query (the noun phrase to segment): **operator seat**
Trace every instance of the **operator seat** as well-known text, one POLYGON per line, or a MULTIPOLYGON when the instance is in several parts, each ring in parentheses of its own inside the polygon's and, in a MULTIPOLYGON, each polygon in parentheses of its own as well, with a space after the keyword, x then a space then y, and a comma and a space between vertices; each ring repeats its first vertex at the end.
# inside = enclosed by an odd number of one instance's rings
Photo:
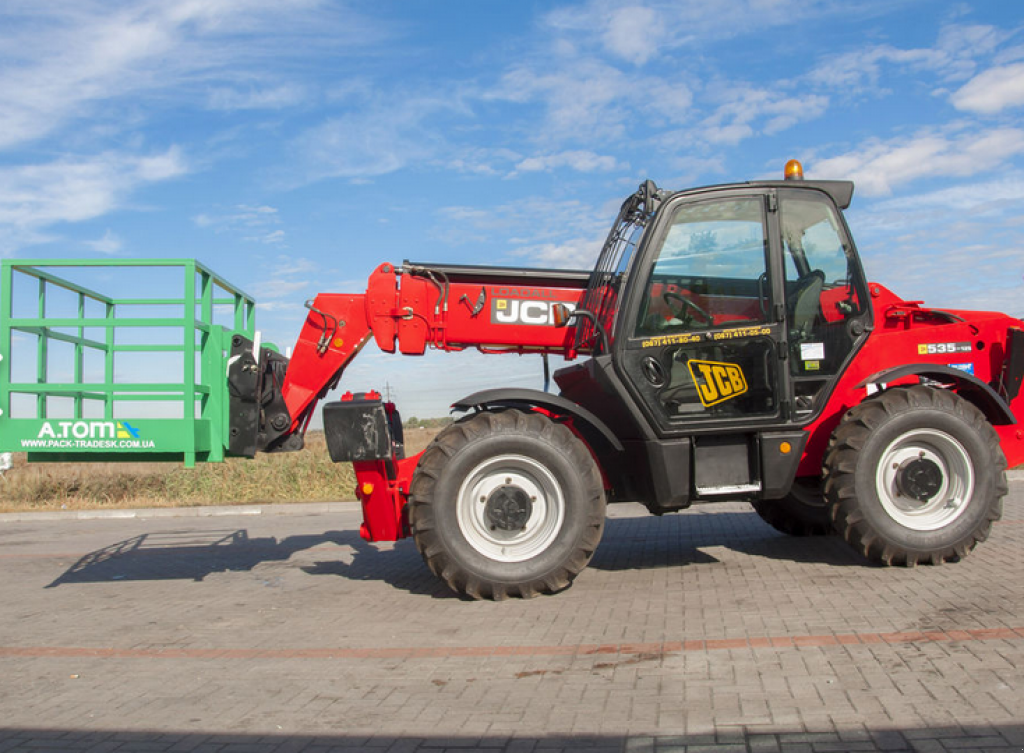
POLYGON ((824 273, 820 270, 813 270, 797 281, 796 289, 790 299, 793 303, 790 316, 790 336, 791 342, 798 342, 805 341, 811 337, 820 313, 820 301, 825 279, 824 273))

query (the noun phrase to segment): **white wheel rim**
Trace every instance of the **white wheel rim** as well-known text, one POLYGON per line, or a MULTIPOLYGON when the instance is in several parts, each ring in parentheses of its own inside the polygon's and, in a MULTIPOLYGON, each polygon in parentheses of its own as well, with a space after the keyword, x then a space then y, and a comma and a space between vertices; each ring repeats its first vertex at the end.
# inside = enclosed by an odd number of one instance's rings
POLYGON ((565 514, 565 500, 560 486, 551 472, 539 462, 526 456, 509 454, 488 459, 474 468, 460 486, 457 501, 457 520, 463 536, 476 551, 490 559, 502 562, 523 562, 545 551, 557 536, 563 525, 565 514), (513 530, 495 525, 495 510, 506 491, 520 500, 529 499, 528 514, 513 530))
POLYGON ((961 443, 949 434, 935 429, 921 429, 903 434, 891 443, 882 454, 876 481, 878 497, 884 509, 894 521, 907 528, 918 531, 933 531, 948 525, 961 516, 969 506, 974 489, 973 465, 969 455, 961 443), (937 468, 942 477, 936 477, 924 500, 908 495, 905 474, 915 463, 937 468))

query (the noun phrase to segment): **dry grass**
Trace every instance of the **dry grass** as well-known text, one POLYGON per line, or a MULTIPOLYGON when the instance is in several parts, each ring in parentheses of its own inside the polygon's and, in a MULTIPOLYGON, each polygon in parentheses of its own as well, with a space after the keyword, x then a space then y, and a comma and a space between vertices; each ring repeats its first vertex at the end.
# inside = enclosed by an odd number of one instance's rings
POLYGON ((424 450, 439 432, 440 428, 405 428, 404 433, 405 447, 407 456, 411 456, 424 450))
MULTIPOLYGON (((354 500, 355 478, 349 463, 331 463, 322 433, 309 433, 306 448, 302 452, 259 456, 252 460, 234 458, 224 463, 204 464, 192 469, 169 463, 27 464, 23 454, 14 456, 14 467, 0 479, 0 512, 150 507, 172 507, 354 500)), ((439 430, 415 428, 405 431, 407 455, 423 451, 439 430)))
MULTIPOLYGON (((14 467, 0 479, 0 512, 195 506, 354 500, 355 476, 349 463, 331 463, 322 432, 310 432, 304 451, 269 455, 260 454, 253 460, 233 458, 223 463, 202 464, 190 470, 174 463, 27 463, 24 454, 14 455, 14 467)), ((420 452, 436 435, 438 429, 409 429, 406 434, 407 454, 420 452)))
POLYGON ((355 479, 350 463, 335 464, 330 461, 322 434, 312 432, 307 438, 307 448, 302 452, 259 456, 252 460, 234 458, 222 463, 203 464, 191 470, 174 463, 157 463, 27 464, 24 455, 15 455, 14 466, 0 481, 0 512, 148 507, 164 507, 354 500, 355 479))

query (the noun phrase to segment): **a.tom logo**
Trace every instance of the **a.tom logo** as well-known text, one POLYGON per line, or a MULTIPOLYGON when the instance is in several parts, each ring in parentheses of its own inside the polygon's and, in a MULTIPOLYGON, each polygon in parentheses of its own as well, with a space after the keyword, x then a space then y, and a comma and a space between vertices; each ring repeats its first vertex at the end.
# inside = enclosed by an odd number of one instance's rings
POLYGON ((707 408, 746 393, 748 386, 742 370, 739 366, 727 363, 697 360, 687 361, 688 368, 696 385, 700 401, 707 408))
MULTIPOLYGON (((491 322, 497 324, 514 324, 519 325, 554 326, 553 306, 557 301, 537 300, 526 300, 511 298, 494 298, 491 304, 491 322)), ((563 304, 571 311, 576 307, 574 303, 563 304)))
POLYGON ((43 422, 36 439, 139 439, 139 430, 133 427, 127 421, 51 421, 43 422))

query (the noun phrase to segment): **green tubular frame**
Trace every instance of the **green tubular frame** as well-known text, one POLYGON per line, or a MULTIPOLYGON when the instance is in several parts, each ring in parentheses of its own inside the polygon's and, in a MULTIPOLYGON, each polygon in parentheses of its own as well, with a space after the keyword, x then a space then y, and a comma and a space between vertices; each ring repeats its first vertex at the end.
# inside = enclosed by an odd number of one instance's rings
POLYGON ((193 259, 117 260, 0 260, 0 452, 27 452, 30 461, 75 461, 178 460, 190 468, 197 462, 222 462, 227 444, 228 408, 226 361, 233 333, 254 338, 255 300, 193 259), (112 298, 55 275, 51 268, 136 267, 168 268, 168 276, 183 275, 182 298, 112 298), (183 371, 178 382, 116 383, 114 373, 116 353, 179 352, 183 354, 183 371), (11 383, 12 335, 17 332, 37 336, 36 382, 11 383), (115 414, 115 404, 132 401, 175 401, 182 404, 182 418, 119 419, 115 414), (121 328, 173 328, 183 332, 182 344, 118 344, 116 333, 121 328), (55 340, 73 345, 73 382, 52 383, 47 379, 48 347, 55 340), (37 317, 13 317, 14 284, 34 284, 38 291, 37 317), (59 288, 77 297, 77 317, 46 316, 46 297, 51 288, 59 288), (117 317, 121 306, 178 307, 183 315, 168 317, 117 317), (104 380, 100 383, 84 383, 84 363, 86 351, 102 352, 104 380), (17 394, 36 395, 35 418, 11 418, 11 396, 17 394), (48 397, 73 399, 73 417, 47 415, 48 397), (233 324, 230 329, 213 323, 215 306, 232 306, 233 324), (102 403, 103 418, 85 418, 86 403, 102 403), (103 329, 103 342, 86 337, 86 329, 103 329), (102 317, 86 317, 86 304, 103 309, 102 317))

